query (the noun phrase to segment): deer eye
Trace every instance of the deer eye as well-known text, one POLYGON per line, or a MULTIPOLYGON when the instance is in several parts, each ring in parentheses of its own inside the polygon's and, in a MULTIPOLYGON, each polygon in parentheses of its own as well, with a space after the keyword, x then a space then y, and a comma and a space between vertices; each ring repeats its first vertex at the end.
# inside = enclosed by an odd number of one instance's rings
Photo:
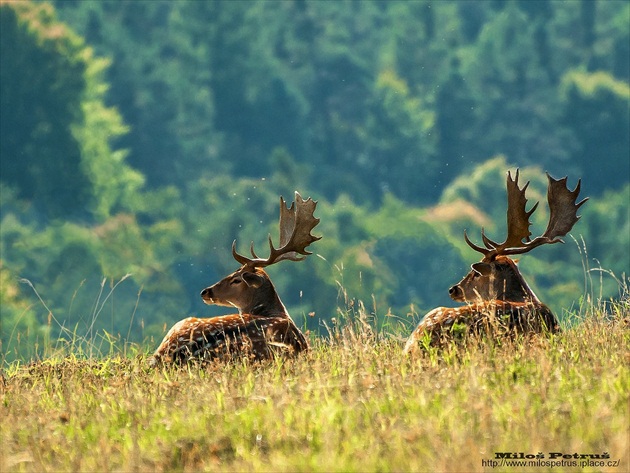
POLYGON ((234 285, 242 283, 242 280, 238 278, 237 278, 230 280, 230 285, 234 285))

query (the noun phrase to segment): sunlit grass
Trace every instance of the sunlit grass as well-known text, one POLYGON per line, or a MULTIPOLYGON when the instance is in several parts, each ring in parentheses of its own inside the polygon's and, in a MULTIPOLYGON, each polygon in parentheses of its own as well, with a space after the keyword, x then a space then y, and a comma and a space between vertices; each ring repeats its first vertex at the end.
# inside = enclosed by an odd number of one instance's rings
MULTIPOLYGON (((149 370, 145 353, 131 357, 111 356, 97 359, 70 353, 54 356, 32 364, 6 363, 2 380, 0 471, 493 471, 481 462, 495 457, 496 452, 589 454, 609 454, 612 461, 621 460, 619 467, 587 468, 579 471, 628 471, 628 432, 630 311, 626 300, 591 310, 577 325, 551 338, 522 338, 506 342, 473 339, 467 345, 425 350, 412 358, 403 357, 400 337, 376 329, 362 304, 350 311, 341 311, 325 337, 313 340, 311 352, 294 359, 255 364, 243 363, 149 370)), ((513 468, 504 471, 549 471, 544 467, 513 468)), ((553 471, 576 471, 560 467, 553 471)))

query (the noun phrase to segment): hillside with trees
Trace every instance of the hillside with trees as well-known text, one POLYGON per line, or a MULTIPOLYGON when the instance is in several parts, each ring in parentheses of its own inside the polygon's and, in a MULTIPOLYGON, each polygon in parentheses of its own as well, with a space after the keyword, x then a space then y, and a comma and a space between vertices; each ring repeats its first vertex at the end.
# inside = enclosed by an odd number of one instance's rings
POLYGON ((606 300, 626 297, 630 259, 630 3, 623 1, 490 0, 486 1, 243 1, 0 1, 0 273, 1 347, 6 356, 35 356, 44 342, 96 336, 154 345, 172 323, 188 315, 211 316, 226 310, 203 305, 198 292, 238 267, 229 250, 234 239, 243 253, 252 239, 261 248, 268 234, 276 235, 278 197, 292 198, 294 190, 318 200, 316 233, 324 237, 310 248, 315 254, 300 263, 284 263, 269 271, 295 321, 317 335, 335 317, 350 314, 362 303, 379 323, 404 334, 429 308, 451 304, 447 291, 480 257, 464 243, 463 231, 478 239, 481 227, 495 240, 505 235, 505 173, 518 167, 529 186, 530 205, 541 200, 532 225, 534 236, 543 232, 547 221, 545 170, 555 177, 568 175, 571 188, 582 178, 582 195, 591 197, 566 244, 541 248, 521 258, 521 270, 538 294, 566 324, 587 298, 606 300))

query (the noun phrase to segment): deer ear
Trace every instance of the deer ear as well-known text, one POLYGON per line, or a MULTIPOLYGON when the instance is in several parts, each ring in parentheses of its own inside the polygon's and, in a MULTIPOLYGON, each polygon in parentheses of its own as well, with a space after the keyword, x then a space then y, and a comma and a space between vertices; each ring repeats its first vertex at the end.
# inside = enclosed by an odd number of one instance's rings
POLYGON ((482 262, 478 262, 471 265, 472 270, 478 273, 483 276, 487 276, 491 274, 491 264, 482 262))
POLYGON ((255 273, 251 272, 243 272, 242 277, 243 281, 250 287, 258 288, 259 287, 263 285, 264 279, 263 277, 255 273))

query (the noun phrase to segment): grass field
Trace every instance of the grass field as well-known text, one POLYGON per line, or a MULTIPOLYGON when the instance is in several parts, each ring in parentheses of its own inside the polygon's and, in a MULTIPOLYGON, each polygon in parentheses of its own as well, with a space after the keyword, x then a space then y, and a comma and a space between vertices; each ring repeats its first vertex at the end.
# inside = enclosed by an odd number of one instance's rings
POLYGON ((1 472, 116 471, 396 471, 459 472, 630 471, 629 454, 630 307, 627 301, 589 314, 581 323, 552 338, 521 339, 500 343, 480 339, 439 351, 426 351, 407 359, 402 354, 403 338, 376 333, 362 314, 331 329, 329 338, 315 340, 309 353, 292 360, 278 360, 261 364, 237 363, 175 369, 149 370, 146 355, 84 359, 70 353, 30 364, 6 363, 0 383, 1 472), (509 464, 496 453, 543 455, 528 466, 509 464), (574 459, 574 455, 600 455, 583 468, 584 458, 574 459), (491 461, 504 462, 494 468, 491 461))

